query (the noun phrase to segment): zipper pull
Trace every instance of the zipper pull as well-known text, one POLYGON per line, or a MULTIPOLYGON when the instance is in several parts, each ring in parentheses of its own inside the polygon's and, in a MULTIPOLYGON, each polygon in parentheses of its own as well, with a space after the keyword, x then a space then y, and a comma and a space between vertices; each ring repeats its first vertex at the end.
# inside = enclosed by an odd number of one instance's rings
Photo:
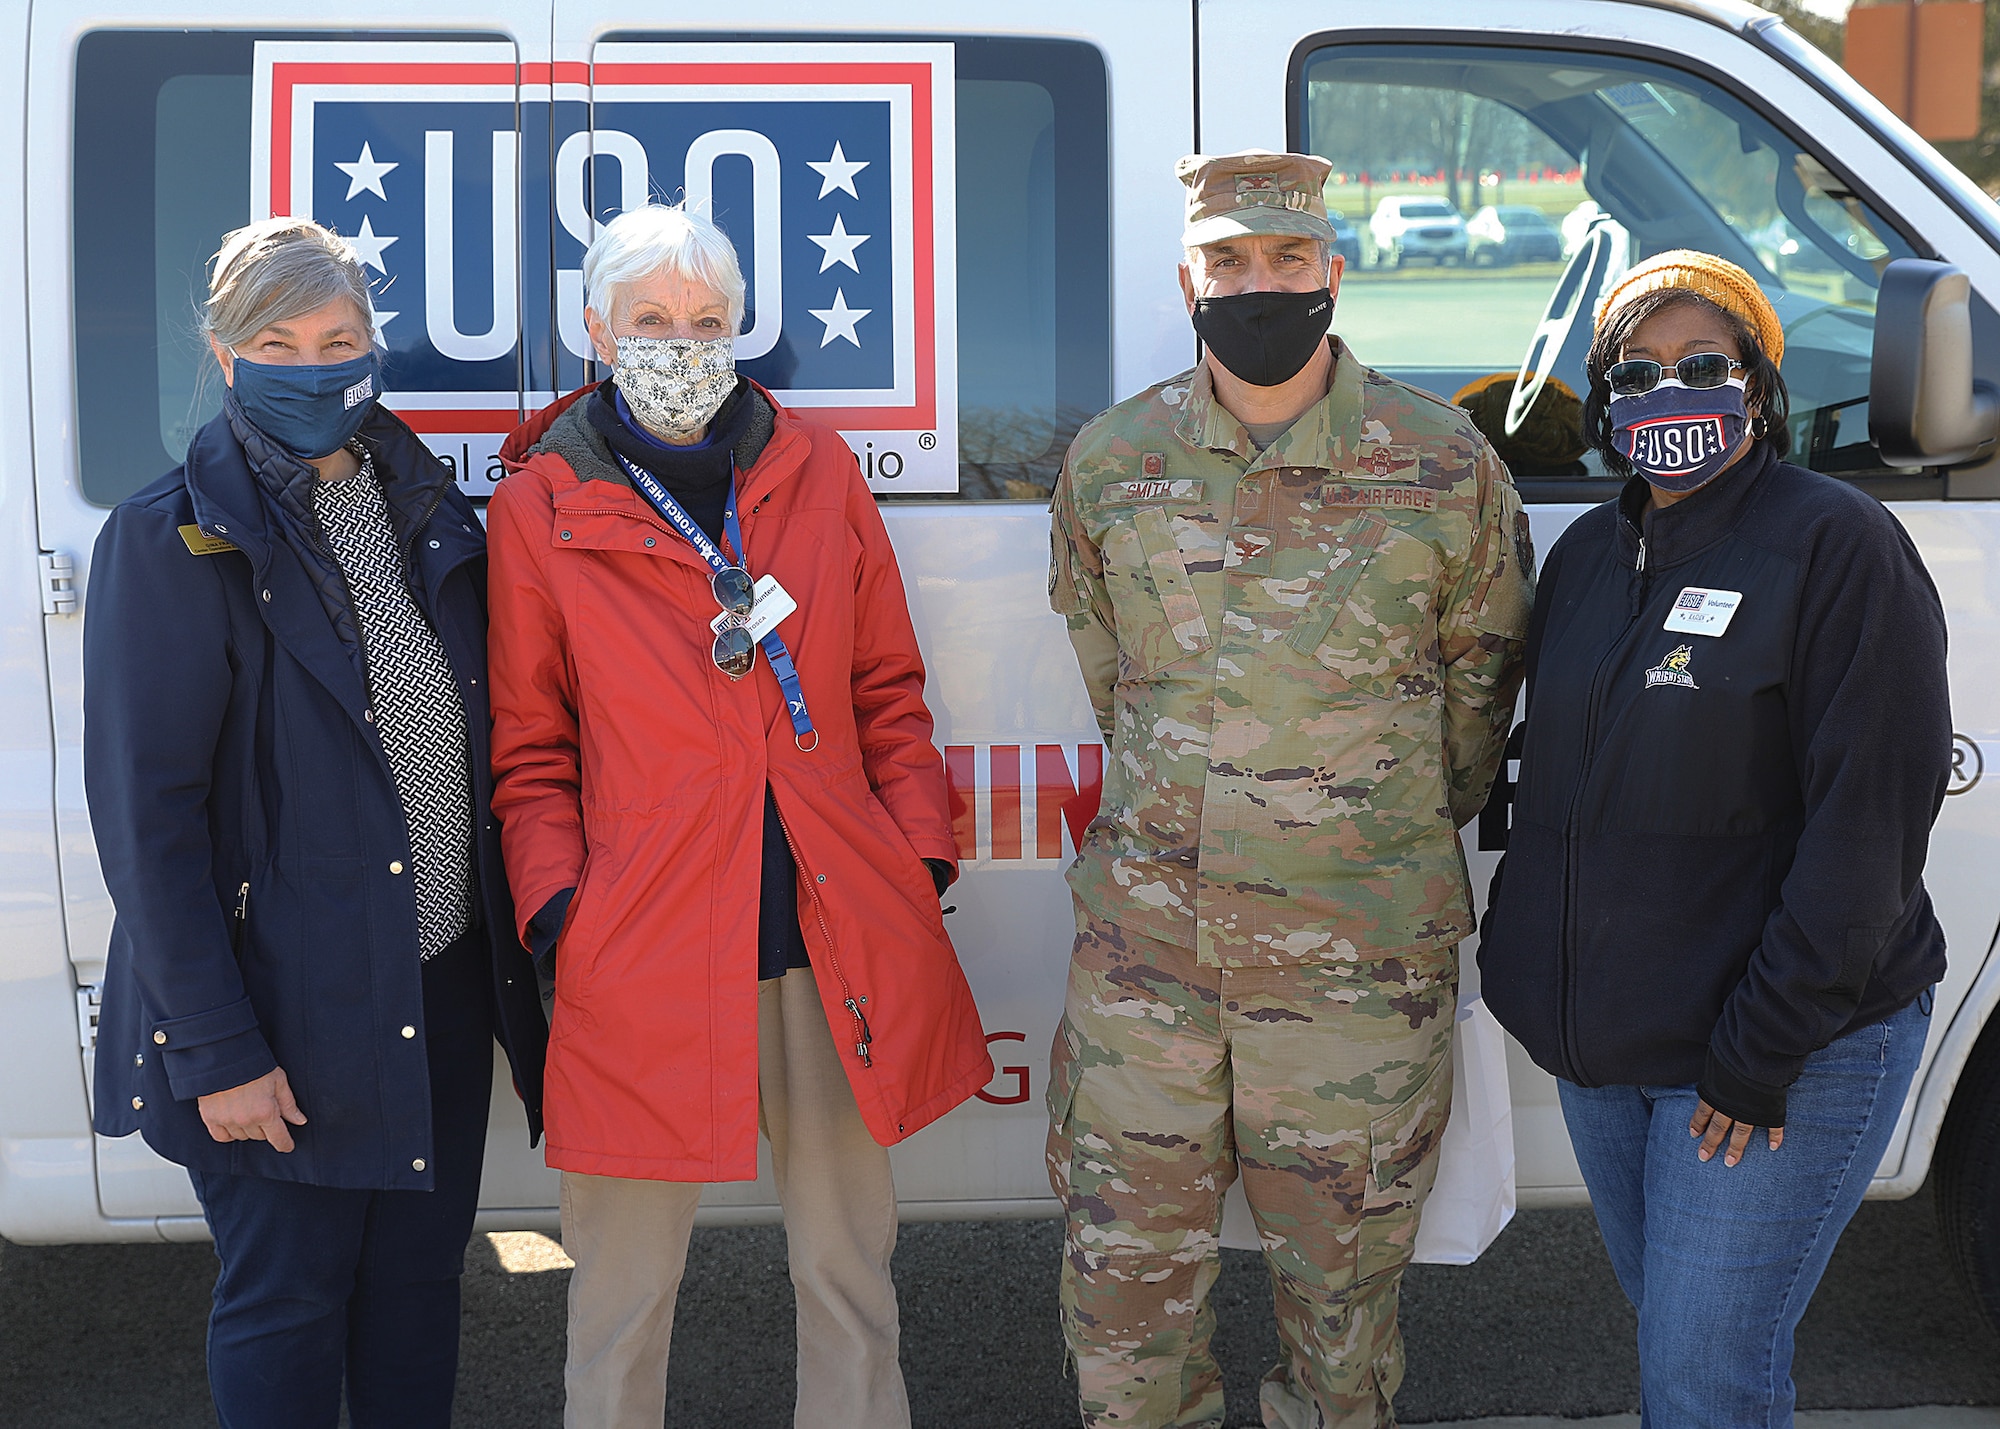
POLYGON ((872 1057, 871 1053, 872 1035, 865 1016, 861 1011, 855 998, 849 996, 844 1004, 854 1018, 858 1031, 858 1038, 855 1050, 864 1067, 872 1067, 872 1057))
POLYGON ((232 955, 240 959, 244 934, 247 923, 247 906, 250 884, 246 879, 240 886, 235 908, 233 912, 233 923, 229 931, 232 955))
POLYGON ((1646 540, 1642 534, 1638 540, 1637 556, 1634 568, 1635 573, 1643 573, 1645 569, 1646 557, 1646 540))

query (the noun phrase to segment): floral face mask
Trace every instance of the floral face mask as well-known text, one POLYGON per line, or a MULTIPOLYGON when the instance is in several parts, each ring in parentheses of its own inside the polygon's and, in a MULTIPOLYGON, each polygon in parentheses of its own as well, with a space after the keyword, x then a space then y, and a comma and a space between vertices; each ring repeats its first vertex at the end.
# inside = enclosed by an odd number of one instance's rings
POLYGON ((685 440, 706 426, 736 386, 732 336, 700 340, 623 336, 616 338, 616 363, 613 380, 637 419, 647 430, 670 440, 685 440))

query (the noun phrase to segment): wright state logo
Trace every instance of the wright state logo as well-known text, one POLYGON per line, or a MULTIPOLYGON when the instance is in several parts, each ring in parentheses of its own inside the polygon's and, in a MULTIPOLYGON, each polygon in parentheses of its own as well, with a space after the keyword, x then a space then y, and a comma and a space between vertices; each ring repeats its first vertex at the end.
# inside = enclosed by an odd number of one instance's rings
POLYGON ((1648 689, 1658 685, 1672 685, 1690 689, 1700 688, 1688 672, 1691 661, 1691 646, 1683 644, 1670 651, 1657 665, 1645 671, 1645 684, 1648 689))

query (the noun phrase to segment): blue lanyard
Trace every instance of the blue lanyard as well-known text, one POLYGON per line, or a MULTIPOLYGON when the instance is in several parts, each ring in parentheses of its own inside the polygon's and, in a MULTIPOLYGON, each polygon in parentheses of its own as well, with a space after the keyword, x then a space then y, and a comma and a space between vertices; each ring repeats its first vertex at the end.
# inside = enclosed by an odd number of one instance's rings
MULTIPOLYGON (((713 572, 728 569, 732 564, 657 478, 619 453, 614 453, 635 487, 700 556, 713 572)), ((774 628, 759 643, 781 688, 795 734, 795 745, 808 752, 817 747, 817 738, 807 707, 794 661, 774 628)), ((742 559, 747 555, 736 511, 736 492, 732 460, 730 485, 725 504, 724 537, 742 559)))

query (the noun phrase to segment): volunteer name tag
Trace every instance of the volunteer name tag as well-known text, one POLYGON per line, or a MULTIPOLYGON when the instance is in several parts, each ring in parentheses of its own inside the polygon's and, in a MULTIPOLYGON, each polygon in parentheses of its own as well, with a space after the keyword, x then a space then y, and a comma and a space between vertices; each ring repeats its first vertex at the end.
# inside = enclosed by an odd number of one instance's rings
POLYGON ((1681 591, 1663 625, 1665 631, 1718 637, 1724 634, 1742 599, 1741 592, 1689 587, 1681 591))
POLYGON ((747 630, 753 640, 760 643, 787 617, 796 611, 797 605, 773 575, 767 573, 756 580, 753 590, 754 606, 746 618, 727 611, 720 612, 711 623, 711 628, 718 634, 728 627, 739 626, 747 630))

